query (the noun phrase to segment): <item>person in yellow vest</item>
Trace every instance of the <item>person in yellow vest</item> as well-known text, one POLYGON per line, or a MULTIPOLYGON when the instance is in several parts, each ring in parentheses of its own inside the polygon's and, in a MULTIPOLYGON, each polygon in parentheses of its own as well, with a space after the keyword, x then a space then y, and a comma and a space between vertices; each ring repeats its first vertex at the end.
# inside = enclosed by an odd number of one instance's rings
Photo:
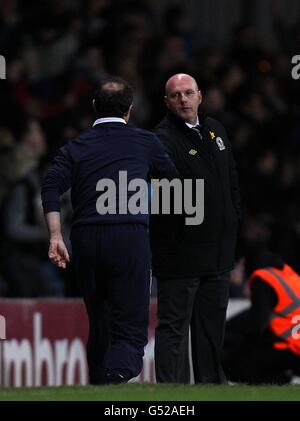
POLYGON ((224 370, 229 380, 236 382, 243 382, 251 384, 273 383, 278 384, 289 383, 294 374, 300 376, 300 276, 278 256, 266 250, 248 253, 246 257, 246 271, 249 275, 248 279, 251 297, 251 308, 230 319, 227 323, 223 359, 224 370))

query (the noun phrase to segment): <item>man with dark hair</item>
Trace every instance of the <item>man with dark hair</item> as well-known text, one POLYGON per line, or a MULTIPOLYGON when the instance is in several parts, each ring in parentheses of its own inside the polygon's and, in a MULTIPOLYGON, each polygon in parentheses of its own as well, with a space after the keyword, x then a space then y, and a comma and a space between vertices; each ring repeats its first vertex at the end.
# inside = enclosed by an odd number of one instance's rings
POLYGON ((189 327, 191 328, 192 355, 195 383, 225 383, 226 379, 221 364, 221 353, 228 301, 229 273, 234 264, 235 245, 239 214, 239 193, 236 170, 230 144, 224 127, 219 122, 202 114, 198 114, 198 109, 202 101, 202 95, 194 78, 186 74, 176 74, 167 81, 165 100, 168 110, 167 116, 160 122, 155 131, 178 169, 181 179, 204 179, 204 221, 200 225, 185 225, 185 215, 153 215, 150 228, 153 256, 153 269, 158 281, 158 326, 156 330, 155 359, 156 374, 158 382, 189 383, 188 349, 189 327))
POLYGON ((146 184, 147 176, 172 178, 177 176, 177 171, 154 134, 144 130, 132 128, 127 125, 132 107, 132 91, 127 82, 119 78, 108 78, 101 83, 100 89, 96 92, 93 102, 98 118, 91 129, 84 132, 77 138, 61 148, 46 176, 42 190, 42 199, 50 236, 49 258, 60 267, 65 268, 70 259, 61 234, 59 196, 71 187, 72 206, 74 210, 71 235, 72 255, 75 276, 81 288, 89 319, 89 337, 87 347, 87 356, 91 384, 117 383, 126 382, 140 373, 147 337, 150 285, 150 260, 147 227, 148 215, 141 212, 129 212, 129 203, 135 192, 129 188, 130 181, 141 180, 146 184), (124 186, 120 181, 120 175, 126 173, 127 181, 124 186), (118 199, 115 192, 119 192, 118 199))
POLYGON ((95 110, 97 114, 106 117, 123 117, 127 112, 133 101, 133 94, 132 89, 129 84, 125 81, 118 77, 111 77, 111 78, 103 80, 101 88, 95 92, 93 101, 95 110), (102 88, 105 86, 105 89, 102 88))

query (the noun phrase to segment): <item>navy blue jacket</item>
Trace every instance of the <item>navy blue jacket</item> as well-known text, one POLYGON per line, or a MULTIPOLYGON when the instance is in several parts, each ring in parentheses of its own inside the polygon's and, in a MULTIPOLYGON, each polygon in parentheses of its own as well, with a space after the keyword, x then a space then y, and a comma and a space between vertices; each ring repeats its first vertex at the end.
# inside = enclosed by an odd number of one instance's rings
MULTIPOLYGON (((145 130, 134 128, 119 122, 111 122, 107 123, 101 123, 84 132, 76 139, 71 141, 60 149, 45 177, 42 188, 42 199, 44 212, 60 211, 60 196, 71 187, 71 197, 73 209, 73 225, 116 223, 148 223, 148 214, 133 215, 128 213, 119 215, 117 210, 115 215, 107 214, 102 216, 97 212, 96 205, 100 192, 95 190, 99 179, 108 178, 114 181, 118 188, 119 182, 119 171, 127 171, 128 181, 138 178, 147 181, 149 177, 173 179, 178 176, 177 170, 165 151, 157 137, 152 133, 145 130)), ((129 198, 135 192, 127 193, 129 198)))

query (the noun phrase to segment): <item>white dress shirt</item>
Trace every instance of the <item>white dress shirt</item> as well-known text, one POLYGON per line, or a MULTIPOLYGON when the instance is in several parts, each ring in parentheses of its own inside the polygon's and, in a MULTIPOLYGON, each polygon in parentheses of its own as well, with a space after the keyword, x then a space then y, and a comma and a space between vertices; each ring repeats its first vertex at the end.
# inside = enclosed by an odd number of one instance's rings
POLYGON ((116 122, 126 124, 126 122, 123 118, 117 117, 106 117, 104 118, 99 118, 93 123, 93 127, 98 124, 105 123, 116 122))
POLYGON ((198 125, 199 125, 199 118, 197 115, 197 119, 196 124, 191 124, 187 122, 184 123, 190 128, 192 128, 198 125))

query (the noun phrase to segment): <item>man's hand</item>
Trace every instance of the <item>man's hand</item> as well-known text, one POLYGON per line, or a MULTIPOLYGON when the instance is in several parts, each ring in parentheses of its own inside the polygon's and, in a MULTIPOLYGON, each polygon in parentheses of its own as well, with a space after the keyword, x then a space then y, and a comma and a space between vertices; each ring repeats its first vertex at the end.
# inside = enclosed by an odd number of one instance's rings
POLYGON ((60 268, 66 268, 66 266, 70 261, 69 255, 66 247, 62 237, 56 237, 50 239, 50 244, 48 254, 49 259, 57 266, 60 268))
POLYGON ((68 252, 63 239, 61 232, 60 213, 56 211, 52 211, 45 214, 47 224, 50 238, 50 244, 48 254, 49 259, 57 266, 61 268, 66 268, 66 266, 70 261, 68 252))

